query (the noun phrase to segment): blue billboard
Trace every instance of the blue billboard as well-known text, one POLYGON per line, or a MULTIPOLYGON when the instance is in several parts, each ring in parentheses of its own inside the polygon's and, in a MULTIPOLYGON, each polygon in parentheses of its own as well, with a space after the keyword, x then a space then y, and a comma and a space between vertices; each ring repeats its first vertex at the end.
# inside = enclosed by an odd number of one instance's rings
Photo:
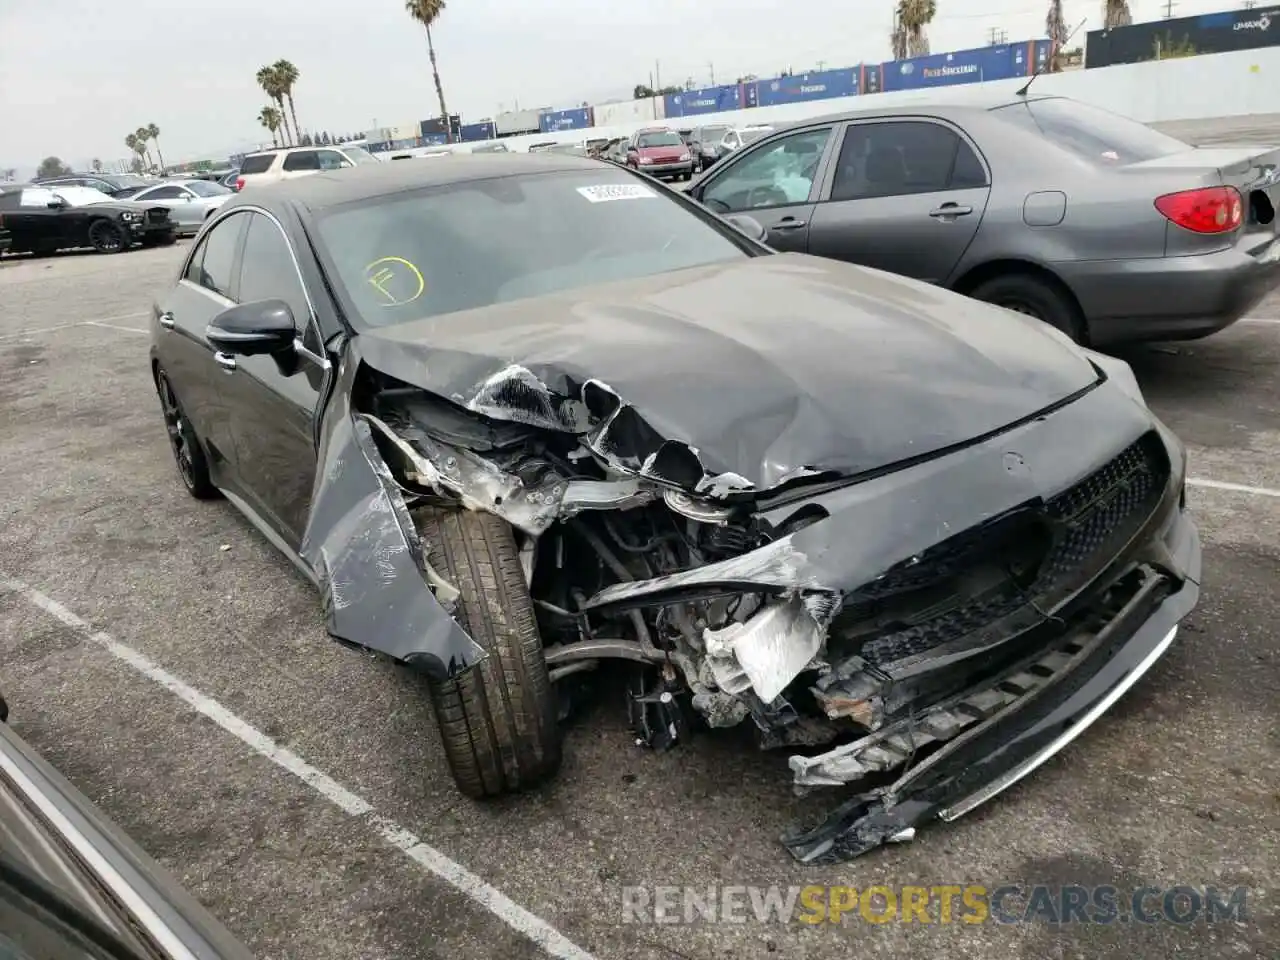
POLYGON ((840 69, 785 76, 757 82, 758 96, 758 105, 763 107, 852 96, 859 94, 860 72, 858 68, 840 69))
POLYGON ((882 89, 886 91, 907 90, 1000 80, 1033 74, 1037 65, 1047 62, 1050 42, 1044 40, 999 45, 883 63, 882 89))
POLYGON ((539 130, 543 133, 550 133, 559 131, 585 129, 593 126, 593 112, 591 107, 584 107, 564 110, 546 112, 539 114, 539 130))
POLYGON ((496 138, 495 122, 491 120, 487 120, 469 124, 463 124, 460 129, 460 139, 464 142, 482 141, 496 138))
POLYGON ((728 85, 684 91, 678 94, 669 94, 664 96, 665 118, 671 118, 738 110, 743 108, 743 90, 741 84, 728 85))
POLYGON ((882 92, 884 88, 882 78, 883 72, 881 64, 862 64, 860 68, 860 93, 866 95, 882 92))

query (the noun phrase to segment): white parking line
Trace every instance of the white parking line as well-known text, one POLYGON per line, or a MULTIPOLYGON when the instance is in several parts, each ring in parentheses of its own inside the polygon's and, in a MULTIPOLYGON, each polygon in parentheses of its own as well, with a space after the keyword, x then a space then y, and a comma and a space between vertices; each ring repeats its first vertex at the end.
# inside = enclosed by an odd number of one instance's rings
POLYGON ((234 714, 132 648, 97 630, 53 599, 22 582, 0 577, 0 590, 15 593, 97 645, 141 675, 163 687, 253 750, 306 784, 347 815, 373 828, 384 841, 434 876, 442 880, 541 947, 548 955, 565 960, 595 960, 591 954, 576 945, 545 921, 521 907, 496 888, 398 824, 377 814, 371 804, 234 714))
POLYGON ((126 314, 105 317, 92 320, 76 321, 0 335, 0 340, 25 338, 51 332, 87 325, 115 329, 127 332, 143 334, 148 330, 131 327, 117 326, 116 321, 138 319, 150 316, 148 312, 136 312, 126 314))
POLYGON ((1280 489, 1247 485, 1199 478, 1188 478, 1186 482, 1188 486, 1276 498, 1280 498, 1280 489))
POLYGON ((1238 322, 1243 323, 1249 323, 1269 325, 1280 325, 1280 319, 1270 318, 1245 317, 1240 319, 1238 322))

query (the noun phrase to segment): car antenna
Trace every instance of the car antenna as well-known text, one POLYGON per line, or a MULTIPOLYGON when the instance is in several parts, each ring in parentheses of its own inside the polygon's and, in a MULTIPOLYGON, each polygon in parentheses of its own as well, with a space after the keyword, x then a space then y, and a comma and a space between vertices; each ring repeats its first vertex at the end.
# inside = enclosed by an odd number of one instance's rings
MULTIPOLYGON (((1052 56, 1046 60, 1046 63, 1038 67, 1026 84, 1016 91, 1016 96, 1022 97, 1026 96, 1031 86, 1041 73, 1045 72, 1045 68, 1052 62, 1052 56)), ((1063 41, 1064 47, 1086 22, 1088 18, 1086 17, 1071 31, 1063 41)))

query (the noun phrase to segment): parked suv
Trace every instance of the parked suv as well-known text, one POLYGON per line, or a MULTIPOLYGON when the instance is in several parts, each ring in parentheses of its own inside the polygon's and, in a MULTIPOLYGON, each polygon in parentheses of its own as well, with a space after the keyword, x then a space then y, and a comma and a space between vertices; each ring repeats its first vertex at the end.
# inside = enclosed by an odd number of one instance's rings
POLYGON ((344 144, 324 147, 300 147, 269 150, 247 155, 242 161, 235 188, 238 192, 247 186, 273 182, 361 164, 380 163, 375 157, 362 147, 344 144))

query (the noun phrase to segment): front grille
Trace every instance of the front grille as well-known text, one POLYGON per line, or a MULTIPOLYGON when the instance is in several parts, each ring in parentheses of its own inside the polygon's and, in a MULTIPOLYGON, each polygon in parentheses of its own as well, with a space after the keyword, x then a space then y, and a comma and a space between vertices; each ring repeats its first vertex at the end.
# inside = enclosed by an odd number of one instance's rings
POLYGON ((1159 435, 1150 432, 1094 473, 1039 506, 1023 509, 999 520, 950 538, 849 596, 832 633, 839 637, 842 623, 880 625, 856 652, 878 668, 1000 626, 1011 618, 1024 627, 1028 618, 1014 615, 1030 610, 1034 622, 1043 622, 1052 610, 1084 588, 1131 540, 1159 504, 1171 467, 1159 435))
POLYGON ((149 209, 144 212, 144 223, 151 224, 160 224, 168 221, 169 217, 169 211, 165 208, 149 209))

